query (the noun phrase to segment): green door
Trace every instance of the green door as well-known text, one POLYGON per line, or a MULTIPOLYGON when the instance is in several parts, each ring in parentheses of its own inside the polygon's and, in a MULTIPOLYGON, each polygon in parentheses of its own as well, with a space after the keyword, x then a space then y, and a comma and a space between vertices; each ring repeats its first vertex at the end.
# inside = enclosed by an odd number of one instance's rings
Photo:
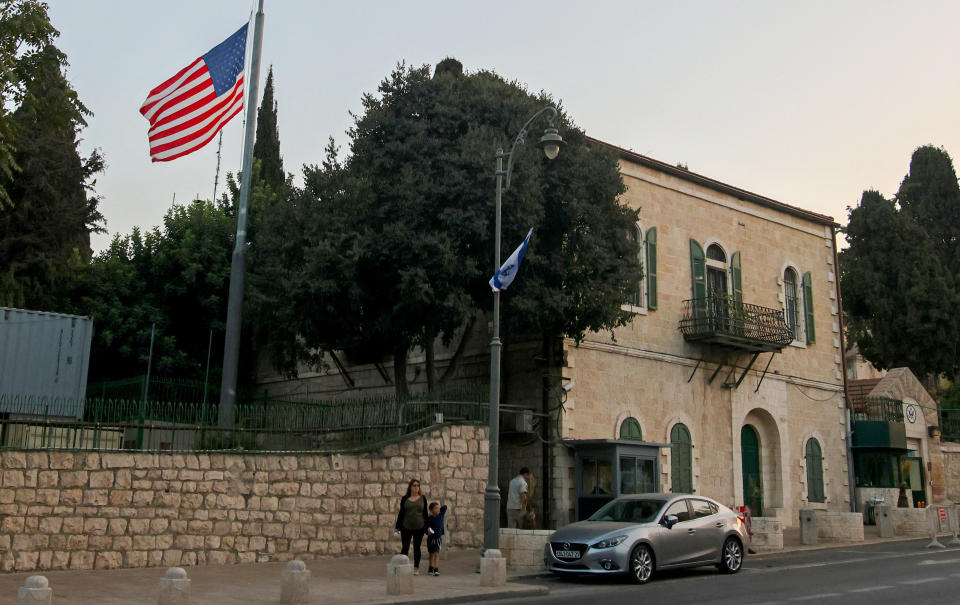
POLYGON ((921 458, 911 456, 902 458, 903 462, 901 466, 901 471, 904 476, 904 481, 907 482, 912 493, 913 505, 915 508, 919 507, 919 502, 926 502, 923 462, 921 458))
POLYGON ((762 505, 763 489, 760 466, 760 451, 759 438, 755 429, 750 425, 744 425, 741 430, 742 467, 744 504, 750 507, 752 516, 762 516, 762 505))

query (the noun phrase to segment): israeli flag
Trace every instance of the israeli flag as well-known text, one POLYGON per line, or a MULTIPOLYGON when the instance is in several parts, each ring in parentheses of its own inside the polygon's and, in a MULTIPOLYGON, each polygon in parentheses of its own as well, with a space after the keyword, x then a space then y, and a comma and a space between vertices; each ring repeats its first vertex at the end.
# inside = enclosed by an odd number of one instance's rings
POLYGON ((526 252, 534 228, 531 228, 523 242, 511 255, 504 263, 489 282, 493 292, 498 292, 507 288, 513 281, 526 252))

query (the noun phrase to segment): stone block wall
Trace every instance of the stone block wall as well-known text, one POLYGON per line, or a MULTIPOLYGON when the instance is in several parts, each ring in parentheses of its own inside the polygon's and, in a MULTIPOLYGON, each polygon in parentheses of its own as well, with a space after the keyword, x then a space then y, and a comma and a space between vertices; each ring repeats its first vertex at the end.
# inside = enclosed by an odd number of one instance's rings
POLYGON ((513 571, 519 571, 533 573, 545 571, 544 560, 544 549, 554 531, 550 530, 529 530, 501 528, 499 539, 501 552, 507 560, 508 568, 513 571))
POLYGON ((761 548, 774 549, 779 550, 783 549, 783 524, 781 520, 775 518, 757 517, 751 518, 752 546, 761 548))
POLYGON ((426 498, 452 505, 447 518, 447 546, 476 548, 482 544, 483 493, 487 475, 488 443, 486 427, 444 426, 374 452, 351 455, 88 453, 3 451, 0 456, 0 568, 4 571, 111 568, 283 561, 298 558, 398 552, 400 541, 392 536, 399 503, 410 478, 420 478, 426 498))
POLYGON ((815 514, 818 525, 818 539, 829 542, 862 542, 864 537, 863 515, 859 513, 849 513, 817 510, 815 514))
POLYGON ((929 536, 930 532, 928 520, 928 509, 912 508, 891 508, 891 516, 893 520, 894 530, 895 535, 900 536, 929 536))
POLYGON ((956 503, 960 502, 960 443, 941 441, 940 448, 943 456, 944 474, 944 480, 947 500, 956 503))

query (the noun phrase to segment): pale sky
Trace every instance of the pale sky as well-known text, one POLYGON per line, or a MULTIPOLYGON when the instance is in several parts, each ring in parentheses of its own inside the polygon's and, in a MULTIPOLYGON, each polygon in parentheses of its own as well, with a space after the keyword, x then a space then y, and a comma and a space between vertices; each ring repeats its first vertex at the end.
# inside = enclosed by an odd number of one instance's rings
MULTIPOLYGON (((446 56, 457 57, 468 71, 488 69, 554 95, 586 134, 672 164, 681 162, 702 175, 846 222, 846 206, 855 205, 864 189, 875 188, 888 195, 895 192, 916 146, 932 143, 960 155, 959 2, 815 1, 633 1, 339 2, 265 0, 262 79, 269 64, 274 66, 282 154, 286 171, 299 175, 303 164, 320 163, 329 135, 346 150, 350 111, 361 111, 361 94, 373 91, 398 62, 434 65, 446 56)), ((159 224, 175 193, 177 202, 212 197, 217 144, 169 163, 149 162, 146 120, 137 112, 148 91, 234 32, 250 15, 252 0, 48 0, 53 24, 62 32, 58 44, 71 61, 67 76, 94 115, 83 134, 82 151, 101 147, 108 166, 96 183, 110 235, 159 224)), ((237 117, 224 128, 222 172, 240 169, 242 122, 237 117)), ((111 236, 94 236, 94 249, 103 249, 111 236)))

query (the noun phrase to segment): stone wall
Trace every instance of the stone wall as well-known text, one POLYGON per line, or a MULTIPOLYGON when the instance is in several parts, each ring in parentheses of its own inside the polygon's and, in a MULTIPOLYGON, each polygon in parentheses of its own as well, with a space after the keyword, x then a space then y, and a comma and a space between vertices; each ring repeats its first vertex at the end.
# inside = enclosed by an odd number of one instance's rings
POLYGON ((529 530, 501 528, 499 537, 500 549, 503 555, 507 559, 508 569, 515 571, 536 573, 545 571, 544 560, 544 549, 554 531, 550 530, 529 530))
POLYGON ((891 515, 893 522, 895 536, 930 536, 930 531, 928 517, 928 509, 914 508, 891 508, 891 515))
POLYGON ((819 510, 815 512, 818 528, 818 538, 823 541, 830 542, 863 542, 864 536, 863 514, 859 513, 849 513, 819 510))
POLYGON ((784 545, 783 540, 783 524, 781 520, 773 518, 756 517, 751 518, 751 542, 754 547, 782 550, 784 545))
POLYGON ((399 501, 410 478, 420 478, 427 498, 449 504, 446 545, 477 548, 482 542, 483 492, 487 474, 488 444, 486 427, 443 426, 373 452, 353 455, 190 455, 147 453, 84 453, 7 451, 0 453, 0 568, 4 571, 170 566, 277 561, 328 556, 398 552, 399 539, 392 537, 399 501))
POLYGON ((960 443, 941 441, 940 446, 943 457, 945 490, 947 500, 956 503, 960 502, 960 443))

